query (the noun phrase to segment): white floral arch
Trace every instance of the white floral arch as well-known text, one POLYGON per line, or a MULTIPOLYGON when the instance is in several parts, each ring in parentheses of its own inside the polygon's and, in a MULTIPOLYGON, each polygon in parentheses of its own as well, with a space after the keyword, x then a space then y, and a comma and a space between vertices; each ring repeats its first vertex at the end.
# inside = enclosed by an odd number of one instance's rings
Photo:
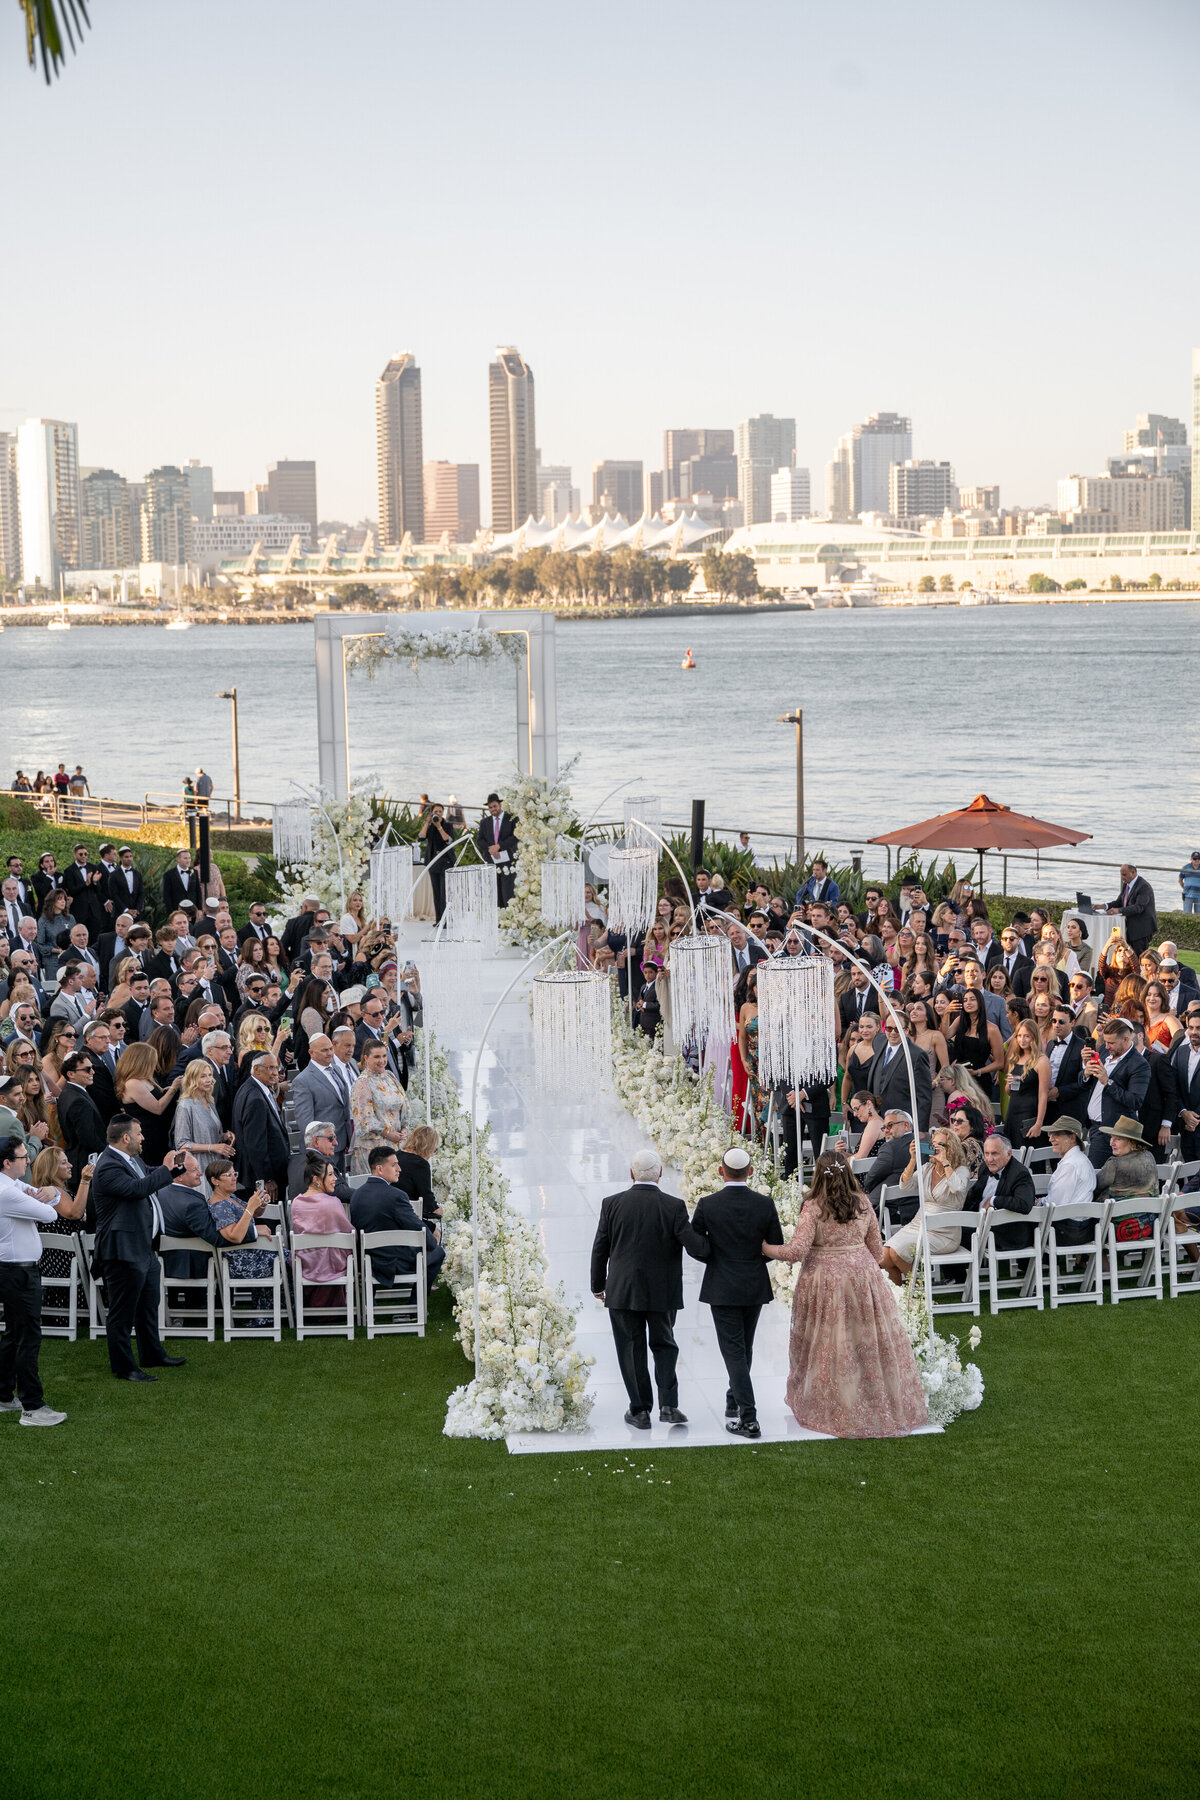
MULTIPOLYGON (((514 634, 524 639, 524 656, 519 658, 516 684, 517 766, 522 773, 554 779, 558 769, 554 614, 540 610, 387 614, 399 624, 405 655, 419 654, 412 645, 417 634, 460 633, 514 634)), ((350 795, 346 646, 352 639, 386 638, 391 634, 375 624, 373 614, 330 612, 314 615, 319 769, 320 786, 340 801, 350 795)))

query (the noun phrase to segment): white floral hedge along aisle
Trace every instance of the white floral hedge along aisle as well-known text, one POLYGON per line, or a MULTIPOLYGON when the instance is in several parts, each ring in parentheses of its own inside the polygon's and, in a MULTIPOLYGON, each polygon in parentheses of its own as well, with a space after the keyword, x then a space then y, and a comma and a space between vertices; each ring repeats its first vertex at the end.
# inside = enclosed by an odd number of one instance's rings
POLYGON ((503 942, 533 949, 548 942, 562 928, 545 924, 542 914, 542 863, 575 856, 578 848, 572 834, 580 824, 571 803, 569 779, 577 758, 561 767, 554 780, 525 774, 517 775, 501 794, 503 809, 515 818, 518 843, 517 873, 513 896, 501 913, 500 932, 503 942))
MULTIPOLYGON (((577 1431, 585 1428, 593 1400, 586 1392, 587 1372, 594 1359, 575 1350, 574 1318, 560 1286, 552 1288, 546 1280, 546 1260, 532 1226, 507 1205, 508 1185, 490 1148, 490 1125, 476 1133, 480 1247, 480 1373, 450 1396, 444 1428, 445 1435, 497 1439, 525 1431, 577 1431)), ((474 1360, 473 1245, 470 1215, 471 1171, 469 1123, 445 1054, 434 1043, 430 1055, 432 1118, 442 1140, 433 1165, 433 1189, 443 1213, 444 1275, 454 1295, 456 1334, 468 1359, 474 1360)), ((415 1082, 409 1094, 414 1116, 424 1115, 424 1092, 415 1082)), ((423 1082, 423 1058, 418 1056, 417 1075, 423 1082)))
POLYGON ((303 896, 313 894, 335 915, 341 917, 343 881, 346 899, 355 890, 366 891, 371 853, 384 822, 372 817, 372 799, 378 778, 366 775, 353 781, 348 798, 339 801, 323 789, 317 794, 321 805, 311 808, 312 846, 310 859, 279 866, 279 876, 282 893, 279 916, 271 921, 277 932, 288 918, 298 914, 303 896))
MULTIPOLYGON (((735 1133, 731 1119, 713 1099, 710 1078, 697 1084, 678 1057, 669 1062, 643 1032, 629 1029, 622 1006, 613 1005, 613 1086, 622 1104, 648 1136, 660 1156, 680 1169, 682 1193, 690 1212, 703 1195, 713 1191, 721 1157, 730 1144, 739 1143, 752 1154, 751 1185, 774 1199, 786 1236, 794 1229, 807 1191, 796 1176, 782 1180, 762 1145, 752 1144, 735 1133)), ((962 1412, 978 1408, 985 1387, 977 1365, 960 1362, 957 1337, 942 1338, 933 1329, 924 1298, 923 1285, 914 1278, 893 1290, 919 1366, 931 1423, 946 1427, 962 1412)), ((772 1261, 769 1268, 776 1299, 790 1306, 799 1267, 772 1261)), ((974 1350, 982 1334, 973 1325, 967 1343, 974 1350)))

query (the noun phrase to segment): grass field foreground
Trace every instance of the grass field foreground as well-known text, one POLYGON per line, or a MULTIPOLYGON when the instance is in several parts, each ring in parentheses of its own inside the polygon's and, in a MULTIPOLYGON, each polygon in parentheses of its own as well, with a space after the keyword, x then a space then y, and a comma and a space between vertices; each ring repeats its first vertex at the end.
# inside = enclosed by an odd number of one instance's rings
POLYGON ((885 1442, 509 1457, 502 1446, 442 1437, 445 1395, 466 1373, 441 1293, 426 1338, 180 1344, 189 1365, 142 1389, 111 1380, 102 1343, 44 1344, 48 1398, 72 1416, 51 1433, 1 1419, 6 1669, 0 1724, 3 1793, 27 1800, 200 1800, 250 1797, 767 1795, 904 1796, 1176 1795, 1195 1790, 1196 1611, 1194 1502, 1200 1465, 1189 1384, 1200 1309, 1183 1301, 985 1317, 979 1359, 988 1387, 983 1406, 940 1436, 885 1442))

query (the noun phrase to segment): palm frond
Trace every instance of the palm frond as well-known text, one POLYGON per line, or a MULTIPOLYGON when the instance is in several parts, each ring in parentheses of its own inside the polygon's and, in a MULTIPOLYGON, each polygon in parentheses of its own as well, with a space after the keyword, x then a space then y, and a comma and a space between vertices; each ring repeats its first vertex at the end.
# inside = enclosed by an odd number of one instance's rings
POLYGON ((47 85, 64 65, 67 48, 74 52, 85 28, 90 26, 86 0, 19 0, 25 16, 28 59, 31 67, 36 67, 39 58, 47 85))

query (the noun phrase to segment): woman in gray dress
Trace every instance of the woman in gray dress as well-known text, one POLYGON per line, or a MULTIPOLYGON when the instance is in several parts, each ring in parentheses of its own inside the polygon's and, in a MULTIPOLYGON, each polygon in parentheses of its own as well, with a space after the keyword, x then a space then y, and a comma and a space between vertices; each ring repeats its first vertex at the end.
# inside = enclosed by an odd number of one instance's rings
POLYGON ((206 1173, 208 1165, 215 1157, 229 1157, 233 1135, 224 1131, 217 1111, 212 1101, 214 1078, 213 1068, 202 1056, 187 1064, 173 1123, 172 1142, 175 1149, 186 1148, 194 1154, 200 1166, 206 1199, 212 1192, 206 1173))

